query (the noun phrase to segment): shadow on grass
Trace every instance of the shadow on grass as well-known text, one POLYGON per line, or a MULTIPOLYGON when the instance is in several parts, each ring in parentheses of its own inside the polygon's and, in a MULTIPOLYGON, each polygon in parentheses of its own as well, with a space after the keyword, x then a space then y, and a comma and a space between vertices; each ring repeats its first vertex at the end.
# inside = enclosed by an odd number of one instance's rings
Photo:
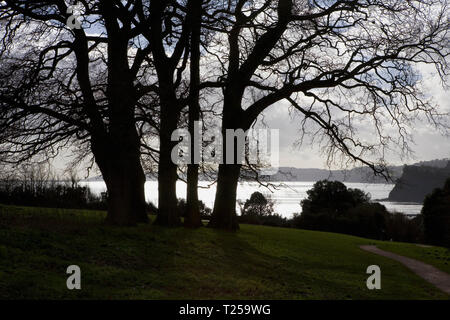
POLYGON ((364 239, 345 236, 275 228, 244 226, 240 232, 233 233, 204 228, 194 230, 182 228, 167 228, 151 225, 141 225, 135 228, 112 227, 103 225, 104 212, 11 207, 0 207, 0 298, 11 299, 173 299, 336 299, 391 297, 434 297, 435 292, 421 290, 421 284, 415 285, 409 274, 388 274, 402 269, 388 264, 382 268, 388 275, 384 283, 389 290, 376 294, 365 289, 365 266, 373 261, 378 264, 383 261, 359 251, 356 245, 364 239), (82 291, 69 291, 66 287, 66 268, 71 264, 79 265, 82 271, 82 291), (388 287, 397 280, 405 282, 402 288, 388 287))

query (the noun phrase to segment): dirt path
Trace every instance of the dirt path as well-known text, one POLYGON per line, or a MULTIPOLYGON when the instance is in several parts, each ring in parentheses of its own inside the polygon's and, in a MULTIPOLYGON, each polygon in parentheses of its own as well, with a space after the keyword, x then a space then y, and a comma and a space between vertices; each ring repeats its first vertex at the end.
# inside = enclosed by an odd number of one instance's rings
POLYGON ((364 245, 359 248, 368 251, 397 261, 401 263, 410 269, 415 273, 441 290, 450 295, 450 275, 430 265, 414 259, 409 258, 389 252, 380 249, 375 246, 369 245, 364 245))

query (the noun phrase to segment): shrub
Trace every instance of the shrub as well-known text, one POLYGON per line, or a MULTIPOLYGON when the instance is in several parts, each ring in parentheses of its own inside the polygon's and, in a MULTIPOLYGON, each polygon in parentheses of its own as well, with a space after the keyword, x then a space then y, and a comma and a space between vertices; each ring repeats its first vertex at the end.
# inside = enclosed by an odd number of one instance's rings
POLYGON ((199 207, 201 218, 201 219, 208 220, 211 218, 212 213, 212 209, 206 206, 206 205, 203 201, 199 200, 199 207))
POLYGON ((386 227, 387 239, 395 241, 410 242, 423 242, 423 229, 421 215, 416 216, 412 219, 408 217, 401 213, 396 212, 389 215, 386 221, 386 227))
POLYGON ((348 224, 343 228, 347 228, 346 233, 376 239, 385 240, 387 236, 386 231, 386 223, 389 217, 389 213, 385 207, 379 203, 363 203, 349 210, 348 214, 343 217, 348 217, 348 224))
POLYGON ((100 197, 95 196, 88 187, 76 185, 70 185, 66 183, 48 182, 43 183, 38 186, 31 186, 25 181, 10 181, 7 188, 4 184, 0 184, 0 203, 16 205, 63 208, 104 210, 107 206, 106 201, 100 197))
MULTIPOLYGON (((198 201, 199 208, 201 219, 208 220, 210 219, 212 213, 212 209, 206 206, 204 202, 200 200, 198 201)), ((186 208, 187 204, 185 199, 180 198, 179 197, 177 206, 180 214, 180 216, 185 217, 186 213, 186 208)))

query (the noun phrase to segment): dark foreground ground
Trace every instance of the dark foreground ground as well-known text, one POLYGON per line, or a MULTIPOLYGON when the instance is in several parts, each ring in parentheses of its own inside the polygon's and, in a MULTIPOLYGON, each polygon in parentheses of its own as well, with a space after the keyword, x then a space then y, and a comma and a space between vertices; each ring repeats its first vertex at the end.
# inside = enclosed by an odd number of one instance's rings
POLYGON ((205 228, 190 230, 180 228, 170 229, 149 225, 143 225, 136 228, 106 227, 102 223, 105 212, 0 206, 0 299, 244 299, 450 299, 446 295, 396 261, 361 250, 358 246, 374 244, 380 248, 426 262, 450 274, 450 253, 447 249, 435 247, 422 247, 412 244, 381 242, 337 234, 290 229, 243 225, 238 233, 223 232, 205 228), (82 290, 68 290, 66 286, 66 268, 70 265, 77 265, 81 267, 82 290), (366 286, 366 270, 369 265, 380 265, 382 290, 368 290, 366 286))

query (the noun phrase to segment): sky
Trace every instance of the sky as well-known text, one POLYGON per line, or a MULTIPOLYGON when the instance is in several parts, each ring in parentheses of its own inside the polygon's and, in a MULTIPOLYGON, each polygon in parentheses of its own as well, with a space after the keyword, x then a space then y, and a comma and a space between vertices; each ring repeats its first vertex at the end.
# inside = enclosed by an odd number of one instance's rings
MULTIPOLYGON (((278 111, 273 106, 269 111, 265 113, 265 122, 269 127, 279 129, 280 137, 280 166, 286 167, 309 168, 326 168, 327 166, 325 157, 321 154, 318 146, 305 143, 300 146, 296 146, 295 143, 299 136, 298 123, 299 119, 292 119, 287 112, 278 111)), ((398 156, 392 155, 389 160, 390 164, 395 165, 410 164, 421 161, 446 158, 450 158, 450 137, 445 136, 424 124, 422 128, 416 128, 413 137, 415 144, 411 146, 415 154, 409 159, 402 159, 398 156)))
MULTIPOLYGON (((283 166, 303 168, 327 168, 326 159, 321 153, 317 145, 312 145, 306 143, 299 147, 294 145, 299 136, 298 118, 292 118, 287 111, 287 107, 281 109, 277 104, 269 108, 264 114, 264 121, 267 126, 271 128, 276 128, 280 130, 280 165, 283 166)), ((415 143, 410 145, 414 153, 410 158, 402 158, 393 152, 386 157, 390 165, 397 165, 410 164, 422 161, 447 158, 450 158, 450 135, 446 136, 439 132, 425 121, 418 121, 412 131, 412 139, 415 143)), ((429 66, 421 66, 419 71, 423 77, 423 88, 424 92, 430 95, 437 105, 439 109, 445 112, 450 112, 450 90, 443 85, 441 80, 429 66)), ((450 116, 447 116, 449 125, 450 123, 450 116)), ((450 134, 448 130, 446 134, 450 134)))

